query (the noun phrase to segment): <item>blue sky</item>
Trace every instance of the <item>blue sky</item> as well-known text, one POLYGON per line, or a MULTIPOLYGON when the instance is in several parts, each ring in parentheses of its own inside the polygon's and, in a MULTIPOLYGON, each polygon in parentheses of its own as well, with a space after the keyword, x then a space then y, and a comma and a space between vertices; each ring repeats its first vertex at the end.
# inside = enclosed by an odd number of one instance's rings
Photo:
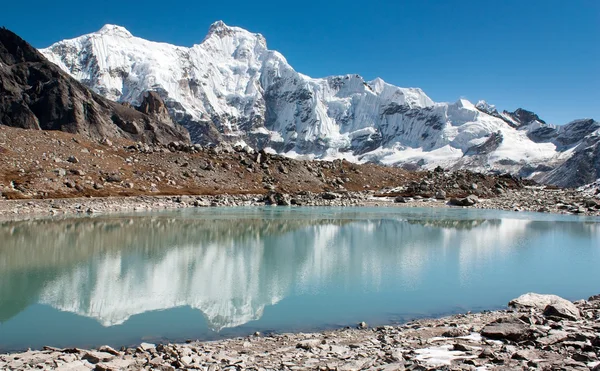
POLYGON ((37 47, 45 47, 56 41, 95 31, 107 23, 124 26, 138 37, 188 46, 198 43, 204 38, 210 24, 217 20, 264 34, 270 48, 280 51, 299 72, 315 77, 356 72, 368 79, 379 77, 398 86, 422 88, 434 101, 455 101, 462 97, 474 101, 484 99, 502 109, 512 110, 521 107, 534 111, 549 122, 562 124, 576 118, 590 117, 600 120, 600 0, 487 0, 409 1, 307 0, 294 2, 276 1, 149 1, 138 2, 108 0, 86 1, 54 0, 5 1, 0 14, 0 24, 14 31, 37 47))

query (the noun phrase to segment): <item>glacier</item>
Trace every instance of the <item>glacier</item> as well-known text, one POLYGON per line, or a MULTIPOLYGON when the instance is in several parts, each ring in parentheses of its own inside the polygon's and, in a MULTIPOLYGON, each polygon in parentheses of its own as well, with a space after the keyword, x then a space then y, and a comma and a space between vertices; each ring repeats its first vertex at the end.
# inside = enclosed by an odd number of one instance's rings
POLYGON ((520 109, 514 112, 501 112, 483 100, 475 104, 463 98, 451 103, 436 103, 419 88, 402 88, 387 83, 379 77, 368 82, 358 75, 348 75, 312 78, 295 71, 282 54, 267 47, 266 39, 261 35, 218 21, 211 25, 207 36, 198 44, 187 48, 138 38, 121 26, 106 25, 96 32, 56 43, 40 51, 51 61, 99 94, 112 100, 139 105, 146 91, 157 91, 165 102, 173 119, 187 128, 194 142, 206 145, 224 142, 237 143, 301 159, 343 159, 359 163, 371 162, 414 169, 432 169, 439 166, 451 170, 463 168, 483 172, 508 172, 539 181, 564 186, 578 186, 589 183, 600 177, 600 124, 593 120, 578 120, 563 126, 549 125, 532 112, 520 109))

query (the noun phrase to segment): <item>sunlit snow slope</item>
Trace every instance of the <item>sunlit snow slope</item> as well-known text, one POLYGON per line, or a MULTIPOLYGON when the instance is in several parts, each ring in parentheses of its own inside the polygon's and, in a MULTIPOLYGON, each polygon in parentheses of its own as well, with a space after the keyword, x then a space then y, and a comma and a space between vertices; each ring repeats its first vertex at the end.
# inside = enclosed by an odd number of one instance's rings
POLYGON ((419 88, 398 88, 378 78, 368 82, 356 74, 315 79, 296 72, 280 53, 268 49, 264 36, 218 22, 213 24, 203 42, 189 48, 154 42, 135 37, 123 27, 107 25, 97 32, 57 43, 41 51, 47 58, 97 92, 113 100, 139 104, 145 91, 158 91, 165 100, 174 119, 188 128, 194 141, 205 144, 223 141, 247 144, 258 149, 269 149, 293 157, 326 159, 343 158, 356 162, 375 162, 412 168, 466 168, 474 170, 508 172, 560 185, 579 185, 588 183, 600 177, 600 124, 592 120, 580 120, 560 127, 546 124, 533 113, 523 110, 499 113, 494 107, 482 101, 475 105, 463 98, 454 103, 435 103, 419 88))

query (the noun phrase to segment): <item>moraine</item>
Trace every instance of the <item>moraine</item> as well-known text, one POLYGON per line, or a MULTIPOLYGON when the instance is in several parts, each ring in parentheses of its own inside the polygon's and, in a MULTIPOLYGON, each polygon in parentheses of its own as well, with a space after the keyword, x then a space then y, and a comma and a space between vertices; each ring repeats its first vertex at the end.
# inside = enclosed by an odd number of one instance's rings
POLYGON ((365 321, 371 324, 390 324, 422 317, 504 307, 508 301, 524 292, 553 293, 573 300, 596 294, 599 282, 595 272, 600 263, 600 218, 460 209, 320 208, 275 208, 269 207, 190 210, 7 222, 0 225, 0 350, 39 348, 44 345, 88 347, 109 344, 115 346, 192 339, 206 340, 262 332, 302 331, 337 328, 365 321))

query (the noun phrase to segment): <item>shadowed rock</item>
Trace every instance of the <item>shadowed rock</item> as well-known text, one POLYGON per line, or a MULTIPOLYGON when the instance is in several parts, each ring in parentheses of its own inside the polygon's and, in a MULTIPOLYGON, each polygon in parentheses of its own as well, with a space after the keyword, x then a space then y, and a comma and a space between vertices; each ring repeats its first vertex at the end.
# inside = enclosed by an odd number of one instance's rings
POLYGON ((108 137, 129 139, 154 143, 167 143, 171 141, 189 142, 189 135, 183 127, 174 123, 165 112, 164 105, 156 93, 149 93, 139 110, 110 101, 94 93, 49 61, 33 47, 11 31, 3 28, 0 31, 0 124, 27 129, 48 130, 57 130, 84 135, 96 141, 108 137))

